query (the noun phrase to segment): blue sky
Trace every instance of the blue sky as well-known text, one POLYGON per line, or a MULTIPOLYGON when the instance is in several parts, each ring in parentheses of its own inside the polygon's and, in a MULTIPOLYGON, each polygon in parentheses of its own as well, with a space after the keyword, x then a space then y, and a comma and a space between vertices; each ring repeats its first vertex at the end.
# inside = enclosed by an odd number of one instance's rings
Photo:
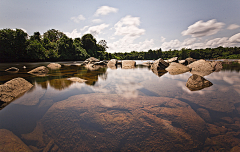
POLYGON ((50 29, 56 29, 63 32, 68 36, 73 38, 80 37, 87 33, 92 33, 98 42, 103 39, 107 41, 109 47, 107 51, 112 53, 117 52, 144 51, 151 49, 157 49, 162 48, 163 52, 170 49, 193 48, 191 49, 223 46, 227 47, 236 46, 240 46, 240 0, 147 0, 123 0, 119 1, 111 0, 50 0, 46 1, 30 0, 0 0, 0 29, 9 28, 13 29, 17 28, 24 29, 30 35, 38 31, 42 34, 50 29))

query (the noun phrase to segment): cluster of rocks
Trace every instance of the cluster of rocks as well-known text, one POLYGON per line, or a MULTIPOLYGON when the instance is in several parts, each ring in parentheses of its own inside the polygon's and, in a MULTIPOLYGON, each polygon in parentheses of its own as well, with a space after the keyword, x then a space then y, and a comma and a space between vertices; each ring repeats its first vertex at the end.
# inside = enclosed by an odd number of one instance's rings
POLYGON ((168 60, 164 60, 160 58, 153 63, 151 65, 151 70, 156 74, 159 76, 159 72, 164 74, 167 72, 172 75, 183 74, 181 73, 189 72, 193 74, 188 80, 186 86, 192 91, 199 90, 208 87, 212 85, 212 83, 204 78, 202 77, 210 74, 213 72, 217 72, 221 70, 222 68, 222 62, 218 61, 207 61, 202 59, 198 60, 191 58, 186 58, 188 59, 178 61, 176 56, 173 58, 168 60))

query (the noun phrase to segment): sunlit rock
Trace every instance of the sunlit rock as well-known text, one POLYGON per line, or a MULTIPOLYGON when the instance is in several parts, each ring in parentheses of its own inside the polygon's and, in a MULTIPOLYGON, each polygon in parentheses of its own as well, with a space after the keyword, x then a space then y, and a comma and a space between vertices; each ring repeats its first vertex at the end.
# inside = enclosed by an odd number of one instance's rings
POLYGON ((87 59, 83 62, 83 65, 90 64, 94 64, 95 62, 99 62, 100 60, 93 57, 91 57, 87 59))
POLYGON ((178 62, 178 57, 174 57, 165 61, 168 63, 177 62, 178 62))
POLYGON ((13 79, 7 82, 2 85, 0 85, 0 100, 4 102, 10 102, 17 97, 29 90, 33 85, 24 79, 22 78, 16 78, 14 79, 13 79))
POLYGON ((206 61, 202 59, 197 61, 196 61, 186 66, 192 69, 194 71, 213 71, 215 70, 215 66, 219 67, 220 66, 216 64, 218 64, 217 62, 215 63, 216 62, 212 63, 211 61, 206 61))
POLYGON ((46 76, 49 71, 48 68, 45 67, 45 66, 42 66, 38 67, 28 72, 28 73, 38 76, 46 76))
POLYGON ((181 64, 179 63, 174 62, 170 63, 170 64, 165 70, 169 72, 169 74, 174 75, 180 74, 190 71, 190 67, 189 69, 188 67, 181 64))
POLYGON ((166 68, 170 65, 164 61, 164 60, 160 58, 161 59, 159 59, 155 61, 154 62, 151 66, 151 70, 152 70, 154 74, 158 75, 159 77, 165 74, 166 73, 168 72, 164 69, 166 68))
POLYGON ((142 65, 146 66, 151 67, 152 64, 154 64, 149 61, 146 62, 143 62, 142 65))
POLYGON ((217 72, 221 71, 222 67, 223 69, 222 62, 218 61, 214 61, 212 62, 211 63, 212 67, 214 67, 214 71, 217 72))
POLYGON ((70 77, 72 78, 67 78, 67 80, 68 80, 81 83, 88 81, 83 79, 82 79, 78 77, 70 77))
POLYGON ((195 74, 194 74, 190 77, 189 78, 186 84, 186 86, 187 86, 189 90, 193 91, 200 90, 204 88, 209 87, 213 85, 211 82, 200 76, 195 74))
POLYGON ((112 59, 108 62, 107 67, 113 69, 117 69, 117 59, 112 59))
POLYGON ((39 122, 42 126, 44 135, 52 138, 61 151, 80 151, 125 151, 129 150, 158 151, 190 151, 195 148, 201 147, 207 136, 207 132, 204 120, 195 113, 193 109, 187 104, 173 98, 157 97, 148 97, 140 96, 136 98, 127 99, 117 95, 111 94, 106 95, 102 94, 91 94, 87 95, 77 95, 56 103, 51 107, 39 122), (119 144, 124 145, 119 147, 119 144))
POLYGON ((184 60, 179 60, 178 62, 181 64, 186 65, 186 62, 188 61, 184 60))
POLYGON ((130 69, 135 68, 136 64, 136 62, 132 60, 122 60, 122 68, 125 69, 130 69))
POLYGON ((15 67, 12 67, 5 70, 5 71, 13 73, 17 73, 19 70, 19 69, 15 67))
POLYGON ((53 70, 61 68, 61 65, 57 63, 51 63, 47 65, 47 67, 53 70))
POLYGON ((0 151, 3 152, 32 152, 32 150, 30 150, 28 146, 20 139, 10 131, 5 129, 0 129, 0 151))

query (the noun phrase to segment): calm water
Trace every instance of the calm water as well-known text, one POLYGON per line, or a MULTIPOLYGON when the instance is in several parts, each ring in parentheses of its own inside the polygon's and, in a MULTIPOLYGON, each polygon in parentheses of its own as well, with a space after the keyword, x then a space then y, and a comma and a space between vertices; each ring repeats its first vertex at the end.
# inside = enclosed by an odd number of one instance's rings
MULTIPOLYGON (((105 67, 94 71, 89 71, 83 67, 71 66, 63 66, 58 70, 53 70, 45 77, 38 77, 26 73, 35 67, 50 64, 46 62, 44 63, 22 63, 0 64, 0 84, 17 77, 21 77, 34 84, 34 87, 22 96, 12 102, 0 111, 0 129, 6 129, 11 131, 16 135, 28 146, 34 151, 224 151, 237 150, 240 145, 240 65, 236 63, 231 65, 225 65, 222 71, 213 73, 203 77, 213 83, 213 86, 196 91, 191 91, 185 86, 188 79, 192 74, 188 72, 180 75, 171 75, 163 71, 158 76, 146 67, 138 65, 135 69, 123 69, 119 68, 115 70, 109 69, 105 67), (86 83, 78 83, 67 80, 70 77, 78 77, 88 80, 86 83), (8 73, 3 70, 13 66, 21 70, 17 73, 8 73), (28 69, 22 69, 24 64, 28 69)), ((139 60, 137 64, 142 63, 139 60)))

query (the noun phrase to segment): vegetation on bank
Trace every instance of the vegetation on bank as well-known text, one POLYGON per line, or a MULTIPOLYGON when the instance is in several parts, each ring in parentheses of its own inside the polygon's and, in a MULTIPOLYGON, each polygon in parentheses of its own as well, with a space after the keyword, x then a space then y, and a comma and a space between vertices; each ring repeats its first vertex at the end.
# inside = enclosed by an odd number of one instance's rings
POLYGON ((104 40, 102 40, 97 43, 96 39, 90 34, 86 34, 79 38, 74 39, 67 37, 64 33, 54 29, 49 30, 42 35, 38 32, 36 32, 30 37, 27 33, 20 29, 0 29, 0 62, 6 62, 29 61, 61 61, 80 60, 84 60, 90 57, 90 56, 95 57, 101 60, 108 60, 114 58, 119 59, 142 60, 149 60, 161 58, 166 59, 174 57, 179 57, 179 59, 184 59, 190 57, 197 59, 219 59, 223 58, 228 59, 240 59, 240 47, 223 47, 200 49, 195 49, 195 50, 184 48, 180 50, 176 50, 162 51, 161 48, 157 50, 151 50, 151 49, 146 52, 142 51, 142 52, 133 51, 129 53, 106 53, 107 46, 107 42, 104 40))

